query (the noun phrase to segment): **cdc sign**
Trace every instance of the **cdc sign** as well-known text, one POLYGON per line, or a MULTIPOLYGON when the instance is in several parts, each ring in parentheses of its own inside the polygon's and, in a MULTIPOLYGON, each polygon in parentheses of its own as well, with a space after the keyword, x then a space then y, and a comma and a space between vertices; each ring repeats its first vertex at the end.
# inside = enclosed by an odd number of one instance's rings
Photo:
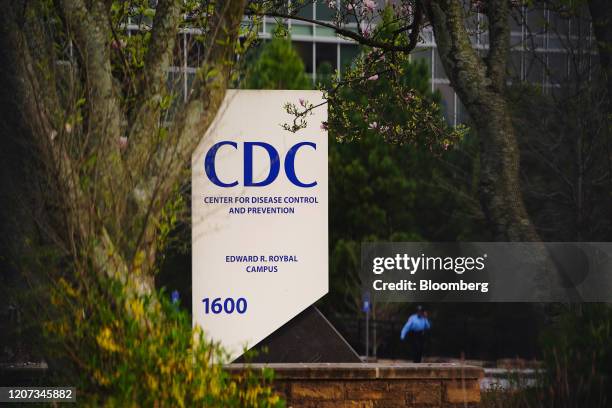
POLYGON ((307 119, 307 127, 292 134, 280 126, 294 120, 282 107, 287 103, 299 104, 300 99, 315 106, 323 102, 321 91, 261 91, 233 90, 228 92, 216 119, 202 139, 192 158, 192 291, 193 323, 202 327, 209 338, 220 342, 229 351, 232 358, 238 357, 244 349, 255 345, 328 292, 328 190, 327 133, 320 124, 328 120, 325 105, 314 109, 307 119))

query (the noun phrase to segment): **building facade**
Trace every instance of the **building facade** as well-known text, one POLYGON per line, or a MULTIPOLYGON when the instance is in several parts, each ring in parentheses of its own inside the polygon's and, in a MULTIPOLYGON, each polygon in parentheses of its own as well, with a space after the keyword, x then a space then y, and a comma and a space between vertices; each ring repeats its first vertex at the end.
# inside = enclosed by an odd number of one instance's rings
MULTIPOLYGON (((586 9, 580 12, 568 13, 557 9, 545 1, 536 1, 534 7, 514 7, 511 19, 511 43, 512 49, 508 64, 509 83, 524 81, 540 87, 544 93, 554 94, 559 92, 568 81, 579 81, 589 80, 597 68, 596 55, 591 22, 586 9)), ((271 38, 279 23, 283 24, 290 34, 293 45, 303 60, 307 74, 315 81, 322 72, 331 70, 341 76, 346 68, 360 54, 360 46, 353 41, 336 34, 335 30, 315 23, 292 19, 281 21, 266 16, 257 28, 257 36, 264 40, 271 38)), ((456 125, 467 121, 467 114, 461 102, 451 86, 439 58, 435 39, 431 27, 425 27, 421 34, 421 41, 411 55, 412 59, 425 61, 430 69, 431 90, 441 93, 444 114, 450 124, 456 125)), ((203 54, 202 45, 192 39, 199 34, 197 30, 185 29, 179 35, 180 54, 170 72, 169 82, 182 90, 183 96, 187 93, 203 54)), ((471 39, 475 48, 485 54, 488 48, 488 34, 486 30, 486 16, 473 9, 468 12, 467 26, 472 34, 471 39)), ((303 18, 333 23, 335 11, 329 7, 329 2, 319 0, 300 8, 299 15, 303 18)), ((378 8, 382 9, 390 0, 377 0, 378 8)), ((138 26, 131 25, 130 30, 139 30, 138 26)), ((345 28, 357 30, 349 24, 345 28)), ((245 25, 250 23, 245 17, 245 25)))

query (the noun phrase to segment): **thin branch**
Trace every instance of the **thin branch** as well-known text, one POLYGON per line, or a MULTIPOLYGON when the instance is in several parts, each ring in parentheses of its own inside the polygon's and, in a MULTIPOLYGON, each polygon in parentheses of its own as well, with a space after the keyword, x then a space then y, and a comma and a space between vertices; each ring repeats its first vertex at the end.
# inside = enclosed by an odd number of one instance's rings
POLYGON ((415 9, 414 18, 411 27, 412 30, 409 35, 408 39, 410 44, 414 44, 414 48, 418 42, 421 28, 423 24, 424 20, 424 14, 423 5, 421 1, 417 1, 415 5, 415 9))
MULTIPOLYGON (((413 27, 409 37, 410 41, 406 46, 396 45, 391 42, 386 42, 367 37, 362 34, 340 27, 338 25, 323 21, 316 20, 296 15, 281 13, 273 11, 269 11, 264 13, 267 17, 283 18, 296 20, 315 24, 324 27, 334 29, 338 35, 352 39, 360 44, 389 51, 410 53, 418 45, 418 33, 421 27, 413 27), (411 33, 416 31, 415 35, 411 34, 411 33)), ((247 11, 246 15, 251 15, 253 14, 247 11)))

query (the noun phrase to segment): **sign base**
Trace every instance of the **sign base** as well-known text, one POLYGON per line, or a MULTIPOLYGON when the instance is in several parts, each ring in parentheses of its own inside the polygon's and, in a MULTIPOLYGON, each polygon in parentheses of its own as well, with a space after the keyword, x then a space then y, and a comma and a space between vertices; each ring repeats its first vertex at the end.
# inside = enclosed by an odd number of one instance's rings
MULTIPOLYGON (((361 359, 355 351, 342 336, 315 306, 310 306, 291 320, 253 347, 258 354, 247 362, 251 363, 360 363, 361 359)), ((233 362, 238 363, 246 362, 243 355, 233 362)))

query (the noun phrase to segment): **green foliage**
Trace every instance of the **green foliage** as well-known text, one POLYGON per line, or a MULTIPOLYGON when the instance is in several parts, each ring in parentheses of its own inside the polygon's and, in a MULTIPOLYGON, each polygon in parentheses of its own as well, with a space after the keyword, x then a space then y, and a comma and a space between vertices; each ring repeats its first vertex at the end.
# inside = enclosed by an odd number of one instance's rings
MULTIPOLYGON (((377 60, 377 54, 371 53, 357 58, 340 81, 325 63, 317 76, 318 84, 328 97, 329 122, 325 124, 329 131, 330 199, 330 271, 331 295, 327 299, 335 312, 353 310, 359 306, 355 301, 360 295, 358 276, 361 241, 385 241, 458 240, 471 237, 482 224, 478 214, 469 214, 474 207, 472 191, 464 187, 472 184, 472 159, 466 152, 472 153, 475 149, 474 140, 463 137, 464 129, 452 129, 444 121, 438 103, 440 95, 430 93, 429 72, 425 64, 411 63, 406 57, 395 61, 390 58, 377 60), (366 71, 374 66, 381 68, 391 62, 398 68, 396 76, 380 75, 370 81, 366 71), (448 160, 467 169, 467 180, 456 171, 449 172, 444 160, 448 160), (400 95, 409 95, 408 101, 400 95)), ((273 80, 278 73, 278 66, 287 62, 277 59, 270 63, 264 49, 252 64, 258 70, 251 70, 249 79, 255 88, 282 89, 283 82, 273 80)), ((301 128, 313 106, 306 100, 300 105, 288 105, 286 110, 296 118, 296 128, 301 128)), ((286 129, 295 130, 293 126, 287 125, 286 129)))
MULTIPOLYGON (((466 129, 462 125, 455 128, 448 125, 441 114, 438 97, 432 97, 428 92, 428 67, 424 64, 415 64, 410 62, 410 55, 403 53, 391 53, 373 49, 365 48, 361 56, 354 61, 352 67, 346 70, 342 78, 334 80, 328 94, 330 107, 329 116, 329 128, 340 130, 335 136, 343 140, 355 140, 373 132, 391 143, 408 144, 428 149, 436 155, 461 140, 466 133, 466 129)), ((392 34, 398 27, 394 21, 392 9, 388 8, 382 14, 383 21, 373 35, 377 38, 396 38, 397 46, 408 40, 403 37, 392 34)))
MULTIPOLYGON (((330 245, 331 261, 330 270, 332 301, 348 300, 345 305, 337 304, 333 309, 342 310, 346 307, 357 306, 346 291, 357 290, 360 264, 360 243, 366 241, 455 241, 472 239, 480 234, 483 222, 469 186, 470 179, 462 179, 459 174, 449 171, 449 166, 461 163, 469 169, 472 165, 471 160, 464 160, 465 149, 473 149, 470 138, 455 149, 442 152, 439 157, 433 157, 430 150, 408 145, 401 146, 390 144, 374 132, 365 132, 363 137, 357 140, 341 142, 330 136, 330 245)), ((336 129, 330 128, 330 134, 335 133, 336 129)))
POLYGON ((316 79, 318 87, 325 89, 329 89, 332 85, 335 75, 334 69, 330 63, 326 61, 320 64, 317 69, 316 75, 316 79))
MULTIPOLYGON (((111 50, 111 59, 113 75, 121 86, 121 98, 122 108, 130 111, 140 108, 140 97, 138 85, 143 82, 147 54, 151 45, 153 24, 157 11, 150 0, 133 0, 129 2, 119 1, 110 2, 110 18, 113 28, 108 40, 111 50), (127 26, 133 27, 130 31, 123 29, 127 26)), ((185 37, 181 36, 175 38, 175 52, 171 65, 184 66, 184 55, 189 55, 189 65, 197 67, 197 75, 210 80, 219 74, 218 69, 204 63, 203 49, 209 48, 211 18, 215 13, 215 2, 198 0, 183 0, 181 4, 181 15, 188 16, 180 20, 177 27, 194 31, 201 30, 200 34, 194 33, 185 37)), ((180 107, 180 103, 183 98, 183 76, 170 74, 167 83, 168 88, 155 101, 163 111, 173 112, 180 107)), ((258 38, 256 31, 262 17, 254 16, 249 24, 241 24, 240 29, 240 41, 236 41, 233 48, 234 57, 241 57, 246 54, 254 41, 258 38)), ((234 80, 238 72, 234 69, 229 77, 234 80)), ((62 39, 61 43, 67 43, 68 39, 62 39)))
POLYGON ((544 334, 542 340, 546 372, 545 383, 543 389, 551 407, 607 407, 612 400, 612 308, 607 304, 583 304, 574 306, 562 312, 544 334))
MULTIPOLYGON (((330 216, 332 229, 330 239, 331 267, 331 292, 335 310, 358 311, 361 292, 358 274, 360 266, 360 243, 366 241, 454 241, 474 236, 482 224, 471 192, 473 159, 465 157, 466 151, 474 152, 474 140, 463 137, 464 129, 452 129, 445 123, 438 105, 440 95, 430 93, 429 72, 425 63, 413 63, 403 59, 396 76, 377 75, 375 79, 362 79, 375 54, 370 54, 356 61, 343 80, 360 82, 349 86, 339 87, 337 93, 330 97, 330 120, 328 124, 330 135, 330 216), (467 179, 448 169, 455 165, 461 165, 466 171, 467 179)), ((385 310, 378 308, 379 318, 385 310)))
POLYGON ((50 294, 51 314, 44 319, 45 337, 51 341, 50 356, 62 358, 67 354, 71 363, 61 365, 56 382, 74 384, 79 391, 79 401, 84 405, 121 407, 130 406, 187 407, 196 406, 225 407, 280 407, 284 404, 271 390, 272 371, 256 374, 247 369, 241 375, 230 375, 221 365, 228 358, 220 347, 205 340, 201 328, 192 329, 190 316, 168 301, 164 293, 136 296, 127 291, 124 284, 114 279, 92 281, 86 286, 60 278, 50 294))
POLYGON ((536 377, 536 386, 528 387, 515 380, 510 379, 514 390, 495 390, 484 393, 482 405, 487 408, 604 408, 609 407, 612 400, 611 384, 612 376, 612 308, 607 304, 581 304, 568 306, 554 305, 555 309, 564 308, 554 314, 553 322, 547 326, 541 337, 541 342, 544 360, 543 368, 536 377))
MULTIPOLYGON (((340 79, 334 80, 328 91, 330 147, 330 217, 332 229, 330 239, 331 267, 331 301, 334 310, 354 312, 359 308, 361 289, 358 276, 360 243, 366 241, 456 241, 476 235, 482 224, 477 203, 473 201, 472 181, 474 140, 465 137, 467 129, 462 127, 452 128, 444 121, 439 104, 440 94, 431 94, 427 64, 410 62, 408 55, 384 53, 366 48, 340 79), (462 175, 448 169, 454 166, 462 166, 466 171, 462 175)), ((391 11, 383 12, 384 25, 374 34, 379 38, 390 37, 394 28, 391 11)), ((381 318, 385 308, 378 308, 381 318)))
POLYGON ((289 89, 293 90, 304 89, 311 89, 312 85, 308 76, 306 75, 304 65, 297 52, 293 47, 289 39, 276 37, 269 41, 264 43, 251 66, 247 68, 246 76, 243 82, 243 87, 249 89, 289 89))

